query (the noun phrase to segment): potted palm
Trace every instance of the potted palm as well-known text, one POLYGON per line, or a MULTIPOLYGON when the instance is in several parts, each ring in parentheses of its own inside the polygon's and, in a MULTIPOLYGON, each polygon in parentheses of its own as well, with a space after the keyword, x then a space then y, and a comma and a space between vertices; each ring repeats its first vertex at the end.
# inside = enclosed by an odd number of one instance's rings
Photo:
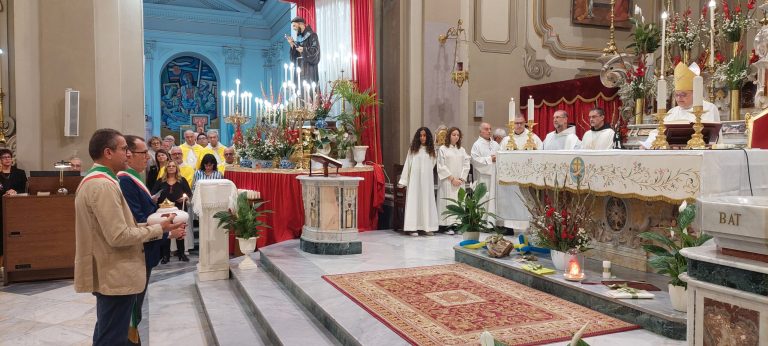
POLYGON ((340 127, 339 123, 350 132, 355 138, 356 144, 353 148, 353 155, 354 159, 357 163, 356 167, 362 167, 365 156, 368 146, 362 145, 362 133, 368 125, 370 114, 366 111, 369 107, 381 105, 381 103, 376 94, 372 90, 359 91, 356 85, 350 81, 339 81, 335 87, 336 93, 340 96, 343 101, 351 105, 351 112, 342 111, 337 117, 337 127, 340 127))
POLYGON ((494 218, 498 217, 494 214, 489 212, 486 206, 490 200, 482 201, 487 193, 487 186, 483 183, 479 183, 472 193, 468 193, 463 187, 459 188, 457 199, 445 198, 449 203, 443 213, 445 219, 453 217, 455 221, 452 225, 456 227, 458 232, 463 234, 465 240, 479 240, 479 232, 498 232, 498 230, 493 222, 488 220, 489 217, 494 218))
POLYGON ((257 210, 267 201, 258 201, 251 203, 247 197, 247 193, 243 192, 238 195, 235 210, 231 209, 215 213, 213 217, 219 220, 218 227, 224 228, 229 232, 233 232, 238 240, 241 252, 245 254, 247 259, 254 251, 257 240, 261 231, 260 228, 269 228, 271 227, 258 219, 266 213, 271 213, 271 210, 257 210))
POLYGON ((687 309, 686 291, 688 285, 677 276, 687 270, 687 259, 678 252, 683 248, 700 246, 713 237, 703 234, 696 237, 688 232, 688 228, 695 217, 696 209, 694 205, 688 205, 685 201, 679 208, 679 214, 677 218, 677 225, 669 228, 671 238, 654 232, 644 232, 637 235, 643 239, 660 244, 647 244, 643 245, 644 250, 652 255, 648 262, 649 266, 656 270, 660 274, 665 274, 671 277, 668 287, 673 308, 684 313, 687 309))

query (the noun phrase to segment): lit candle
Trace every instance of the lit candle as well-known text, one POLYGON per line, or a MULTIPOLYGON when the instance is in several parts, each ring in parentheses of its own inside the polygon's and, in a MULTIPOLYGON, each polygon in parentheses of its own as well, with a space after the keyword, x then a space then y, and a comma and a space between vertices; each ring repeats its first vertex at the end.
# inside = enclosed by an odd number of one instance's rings
POLYGON ((699 74, 693 78, 693 106, 703 106, 703 79, 699 74))
MULTIPOLYGON (((1 48, 0 51, 0 89, 2 89, 2 81, 3 83, 2 76, 2 56, 4 52, 1 48)), ((0 101, 2 101, 1 99, 0 101)))
POLYGON ((611 278, 611 262, 609 261, 603 261, 602 266, 603 264, 603 271, 602 276, 604 279, 608 279, 611 278))
POLYGON ((516 114, 515 108, 516 110, 516 105, 513 97, 510 101, 509 104, 508 117, 510 122, 513 122, 515 118, 515 112, 516 114))
POLYGON ((289 78, 290 76, 289 82, 293 83, 293 79, 294 71, 295 67, 293 63, 290 63, 289 68, 289 78))
POLYGON ((317 94, 317 86, 316 82, 312 82, 311 86, 312 102, 314 104, 318 95, 317 94))
POLYGON ((299 67, 296 68, 297 78, 297 80, 298 92, 297 92, 300 96, 301 92, 301 72, 301 68, 299 67))
POLYGON ((663 75, 662 75, 657 84, 657 109, 666 109, 667 85, 663 75))
POLYGON ((288 78, 288 65, 286 62, 284 65, 284 83, 288 78))
POLYGON ((184 193, 182 197, 183 198, 182 203, 182 210, 185 210, 185 203, 188 197, 185 193, 184 193))
POLYGON ((221 115, 224 116, 226 115, 226 99, 227 95, 225 91, 222 91, 221 95, 222 97, 221 101, 222 105, 222 111, 221 115))
POLYGON ((710 66, 714 66, 715 60, 714 56, 715 56, 714 42, 715 20, 714 14, 716 6, 715 0, 711 0, 709 3, 710 25, 710 66))
POLYGON ((240 90, 240 83, 241 83, 239 79, 236 79, 236 91, 235 95, 240 95, 239 88, 240 90))
POLYGON ((234 114, 234 91, 230 90, 229 95, 228 93, 229 102, 230 114, 234 114))
POLYGON ((666 35, 666 22, 668 17, 668 13, 665 11, 661 13, 662 23, 662 29, 661 33, 662 37, 661 48, 661 76, 665 76, 665 57, 666 35))
POLYGON ((529 99, 527 101, 527 120, 530 122, 534 121, 534 101, 532 97, 532 96, 529 95, 529 99))

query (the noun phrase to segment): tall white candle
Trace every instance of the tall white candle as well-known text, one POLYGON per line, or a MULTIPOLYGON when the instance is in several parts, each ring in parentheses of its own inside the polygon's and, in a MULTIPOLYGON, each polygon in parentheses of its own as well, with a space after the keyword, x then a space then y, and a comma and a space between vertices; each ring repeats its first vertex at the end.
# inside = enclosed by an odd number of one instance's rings
POLYGON ((699 74, 693 78, 693 106, 703 106, 703 79, 699 74))
POLYGON ((286 63, 284 63, 284 83, 288 78, 288 64, 286 63))
POLYGON ((222 107, 222 111, 221 116, 226 116, 226 99, 227 95, 225 91, 222 91, 221 96, 222 96, 221 101, 222 107))
POLYGON ((529 98, 527 101, 527 120, 530 121, 534 121, 534 107, 535 107, 533 98, 529 94, 529 98))
POLYGON ((516 110, 516 104, 513 97, 510 100, 509 104, 509 108, 508 113, 509 122, 513 122, 515 118, 516 110))
POLYGON ((666 109, 667 85, 665 80, 664 79, 663 74, 662 77, 658 80, 657 89, 657 109, 666 109))
POLYGON ((236 91, 235 95, 240 95, 240 91, 239 93, 240 87, 240 83, 241 83, 239 79, 236 79, 236 91))
POLYGON ((296 68, 297 78, 297 87, 298 93, 300 96, 301 92, 301 68, 299 67, 296 68))
POLYGON ((230 90, 229 94, 228 95, 229 100, 230 114, 234 114, 234 91, 230 90))
POLYGON ((316 101, 318 95, 317 94, 317 86, 316 82, 312 82, 311 87, 311 91, 312 97, 311 102, 314 104, 316 101))
POLYGON ((668 17, 668 13, 665 11, 661 13, 662 23, 662 29, 661 33, 662 37, 661 44, 661 76, 664 76, 666 71, 665 70, 665 57, 666 35, 666 22, 668 17))
POLYGON ((712 0, 709 3, 710 25, 710 66, 714 66, 715 58, 714 40, 715 24, 715 19, 714 14, 716 6, 716 1, 712 0))
POLYGON ((289 68, 289 82, 293 83, 294 73, 294 71, 295 67, 293 63, 290 63, 289 68))

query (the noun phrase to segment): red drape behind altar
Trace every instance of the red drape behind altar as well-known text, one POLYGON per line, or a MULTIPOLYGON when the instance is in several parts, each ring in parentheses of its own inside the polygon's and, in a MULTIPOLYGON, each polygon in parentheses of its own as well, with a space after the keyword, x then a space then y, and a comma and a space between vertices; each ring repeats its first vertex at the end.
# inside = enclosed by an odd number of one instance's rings
POLYGON ((309 24, 316 32, 316 21, 315 0, 282 0, 289 3, 293 3, 297 5, 297 15, 305 19, 307 24, 309 24))
MULTIPOLYGON (((352 18, 351 22, 352 28, 352 40, 353 52, 358 56, 355 79, 357 80, 360 90, 371 90, 377 93, 376 80, 377 71, 376 66, 375 32, 373 6, 374 0, 350 0, 352 18)), ((366 159, 380 164, 382 160, 380 130, 379 107, 370 107, 367 111, 371 116, 367 127, 362 135, 362 143, 369 146, 366 159)))
POLYGON ((526 101, 530 95, 534 97, 535 107, 534 113, 536 125, 534 132, 544 140, 547 133, 554 130, 552 117, 556 110, 565 110, 569 115, 569 123, 576 123, 576 131, 580 139, 589 128, 588 112, 595 107, 602 107, 606 112, 606 123, 610 123, 614 118, 619 116, 619 111, 621 107, 621 103, 617 93, 619 88, 607 88, 602 85, 599 76, 588 77, 544 84, 522 87, 520 89, 520 102, 523 115, 527 114, 526 101))
MULTIPOLYGON (((296 177, 307 172, 286 173, 278 172, 247 172, 226 170, 225 177, 233 182, 240 189, 250 189, 259 191, 262 199, 268 201, 262 208, 274 211, 262 217, 262 221, 273 227, 263 232, 257 242, 257 246, 261 247, 275 243, 301 237, 304 215, 301 184, 296 177)), ((378 221, 378 212, 384 200, 384 177, 379 166, 374 166, 372 170, 356 171, 339 173, 344 176, 350 176, 363 178, 358 187, 358 227, 359 231, 377 230, 378 221)), ((230 253, 233 249, 234 237, 231 237, 230 253)))

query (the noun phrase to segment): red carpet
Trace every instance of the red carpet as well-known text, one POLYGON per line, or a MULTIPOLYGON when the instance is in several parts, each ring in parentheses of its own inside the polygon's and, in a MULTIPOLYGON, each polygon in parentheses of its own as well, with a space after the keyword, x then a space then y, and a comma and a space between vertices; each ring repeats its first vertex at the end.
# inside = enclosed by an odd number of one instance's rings
POLYGON ((590 325, 585 336, 601 335, 635 329, 639 327, 503 278, 463 264, 446 265, 324 276, 326 280, 410 343, 418 345, 478 345, 480 333, 487 329, 498 340, 510 345, 536 345, 567 340, 588 321, 590 325))

